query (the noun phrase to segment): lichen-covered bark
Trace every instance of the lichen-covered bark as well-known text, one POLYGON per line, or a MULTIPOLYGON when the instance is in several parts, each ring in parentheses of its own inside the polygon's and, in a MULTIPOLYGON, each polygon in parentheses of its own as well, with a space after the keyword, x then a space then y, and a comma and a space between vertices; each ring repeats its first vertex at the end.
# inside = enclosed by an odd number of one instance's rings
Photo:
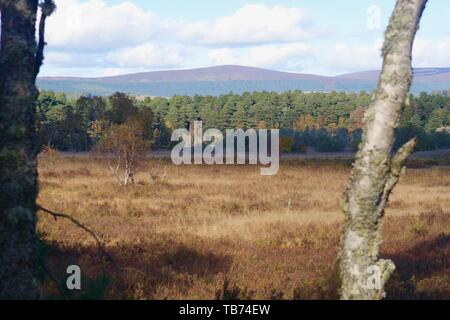
POLYGON ((36 159, 38 148, 35 136, 35 102, 38 92, 35 86, 36 72, 36 51, 35 28, 38 0, 0 0, 1 20, 0 79, 0 262, 0 298, 6 298, 29 299, 38 297, 37 282, 35 278, 36 260, 36 208, 35 201, 37 194, 37 178, 36 159))
POLYGON ((382 299, 384 285, 395 268, 394 264, 390 261, 379 259, 380 229, 385 208, 392 190, 397 183, 406 158, 411 154, 416 144, 415 140, 409 141, 393 158, 391 154, 394 141, 394 130, 398 122, 402 105, 404 104, 412 82, 411 54, 413 42, 427 0, 398 0, 385 35, 385 41, 383 49, 383 67, 374 99, 365 116, 365 125, 363 137, 354 165, 343 203, 343 210, 346 216, 341 241, 341 249, 339 257, 341 281, 341 299, 382 299), (379 275, 378 283, 372 278, 379 275))

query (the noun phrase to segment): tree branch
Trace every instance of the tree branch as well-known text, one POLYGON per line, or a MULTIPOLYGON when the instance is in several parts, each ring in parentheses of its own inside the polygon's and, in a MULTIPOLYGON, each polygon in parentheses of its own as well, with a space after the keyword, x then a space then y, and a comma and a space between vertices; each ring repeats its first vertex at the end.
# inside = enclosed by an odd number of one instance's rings
POLYGON ((416 146, 418 141, 417 138, 413 138, 400 148, 397 152, 392 161, 391 168, 391 176, 398 177, 399 177, 406 161, 413 152, 416 146))
POLYGON ((90 235, 93 237, 97 244, 99 250, 101 254, 105 256, 108 260, 110 262, 114 264, 116 264, 115 260, 112 257, 106 250, 100 240, 92 230, 91 230, 74 218, 68 215, 67 214, 54 212, 39 205, 37 205, 37 209, 52 216, 57 220, 59 218, 67 219, 68 220, 85 231, 90 235))
POLYGON ((35 66, 34 70, 35 78, 39 74, 41 66, 43 65, 44 57, 44 49, 47 43, 45 41, 45 31, 46 19, 56 10, 56 6, 52 0, 46 0, 39 5, 41 9, 41 16, 39 24, 39 37, 36 54, 35 66))
POLYGON ((378 204, 377 215, 379 217, 383 216, 385 208, 389 200, 389 197, 399 180, 404 167, 406 161, 413 152, 417 144, 417 138, 413 138, 399 149, 393 158, 391 164, 390 169, 390 173, 388 176, 383 193, 378 204))

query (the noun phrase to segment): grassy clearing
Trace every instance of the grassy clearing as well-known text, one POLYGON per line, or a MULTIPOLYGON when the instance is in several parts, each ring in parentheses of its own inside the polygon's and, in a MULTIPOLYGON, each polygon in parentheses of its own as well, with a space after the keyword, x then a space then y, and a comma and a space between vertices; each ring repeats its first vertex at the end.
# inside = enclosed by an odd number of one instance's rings
MULTIPOLYGON (((166 160, 151 159, 144 164, 136 178, 136 184, 124 190, 117 186, 99 158, 69 156, 50 161, 44 158, 40 162, 40 204, 49 209, 68 213, 96 232, 118 264, 113 266, 100 255, 92 238, 69 222, 41 215, 39 226, 48 268, 56 279, 64 279, 66 266, 77 263, 83 271, 83 289, 80 297, 91 298, 176 299, 213 299, 217 298, 264 299, 337 299, 336 259, 342 215, 338 208, 350 170, 348 162, 285 160, 278 175, 271 177, 260 176, 258 166, 175 166, 166 160), (165 180, 158 179, 166 171, 165 180)), ((393 259, 398 269, 388 287, 388 298, 450 298, 450 168, 423 168, 417 159, 401 180, 391 199, 384 228, 382 255, 393 259)), ((54 281, 47 279, 41 286, 46 297, 61 296, 54 281)))

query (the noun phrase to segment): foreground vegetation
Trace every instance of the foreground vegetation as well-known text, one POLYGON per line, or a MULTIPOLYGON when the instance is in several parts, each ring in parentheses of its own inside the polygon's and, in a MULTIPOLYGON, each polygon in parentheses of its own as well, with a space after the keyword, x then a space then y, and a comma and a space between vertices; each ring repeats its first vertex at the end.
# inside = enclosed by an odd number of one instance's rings
MULTIPOLYGON (((43 292, 46 298, 58 297, 160 299, 257 299, 337 299, 338 281, 335 262, 339 243, 341 215, 339 206, 351 166, 344 162, 287 160, 283 162, 278 176, 260 177, 258 168, 251 166, 174 166, 169 161, 154 159, 146 161, 135 176, 136 184, 123 188, 116 184, 102 160, 86 156, 53 156, 40 158, 40 195, 38 201, 43 207, 70 214, 95 232, 113 259, 113 263, 99 250, 93 238, 81 229, 64 219, 55 220, 42 212, 39 227, 41 242, 43 292), (83 273, 82 291, 76 294, 62 290, 68 264, 79 264, 83 273)), ((450 298, 450 169, 446 167, 430 167, 415 159, 392 196, 383 233, 382 256, 393 260, 398 267, 386 290, 389 299, 403 299, 450 298)))

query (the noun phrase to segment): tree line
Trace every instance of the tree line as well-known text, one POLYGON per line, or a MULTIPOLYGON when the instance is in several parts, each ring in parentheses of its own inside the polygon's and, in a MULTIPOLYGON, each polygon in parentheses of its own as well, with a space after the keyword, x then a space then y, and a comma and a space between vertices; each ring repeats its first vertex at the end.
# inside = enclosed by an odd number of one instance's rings
MULTIPOLYGON (((146 141, 152 141, 153 149, 165 149, 171 146, 170 136, 172 131, 179 128, 188 128, 193 120, 202 120, 205 128, 232 129, 239 128, 272 129, 276 128, 281 130, 281 150, 285 152, 303 152, 312 147, 319 151, 327 152, 340 151, 345 149, 356 150, 361 139, 364 113, 373 98, 368 92, 352 93, 337 92, 325 93, 307 93, 300 91, 289 91, 284 93, 260 92, 215 96, 175 96, 171 98, 156 97, 140 99, 118 92, 108 97, 85 95, 75 98, 71 98, 62 93, 57 93, 50 91, 41 91, 37 102, 37 130, 41 145, 49 145, 61 151, 89 151, 96 144, 112 125, 120 125, 133 118, 140 119, 143 123, 143 135, 146 141)), ((450 96, 438 93, 423 93, 417 96, 410 95, 403 107, 399 126, 396 131, 397 141, 395 145, 399 146, 413 137, 419 137, 418 150, 430 150, 450 147, 450 96)))

